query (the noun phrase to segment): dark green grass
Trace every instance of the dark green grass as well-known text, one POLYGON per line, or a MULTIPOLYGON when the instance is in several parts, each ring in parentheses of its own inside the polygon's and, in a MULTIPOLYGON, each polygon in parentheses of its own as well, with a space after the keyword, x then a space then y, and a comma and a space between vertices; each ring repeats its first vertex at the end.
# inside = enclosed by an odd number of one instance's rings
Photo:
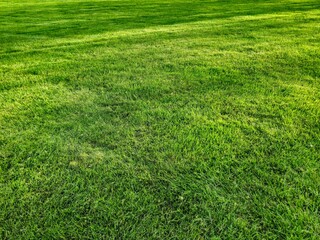
POLYGON ((0 239, 248 239, 320 239, 320 233, 320 48, 320 4, 317 0, 223 1, 168 1, 163 0, 105 1, 60 1, 0 1, 0 239))

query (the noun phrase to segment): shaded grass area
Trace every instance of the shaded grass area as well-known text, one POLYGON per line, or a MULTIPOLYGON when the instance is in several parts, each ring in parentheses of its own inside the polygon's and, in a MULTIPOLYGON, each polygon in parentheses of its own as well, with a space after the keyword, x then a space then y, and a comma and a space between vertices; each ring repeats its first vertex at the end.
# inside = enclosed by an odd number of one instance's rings
POLYGON ((319 3, 315 1, 120 1, 30 1, 0 2, 0 226, 0 237, 6 239, 58 238, 191 239, 266 239, 301 238, 318 239, 320 234, 319 212, 320 94, 319 88, 320 58, 319 3))

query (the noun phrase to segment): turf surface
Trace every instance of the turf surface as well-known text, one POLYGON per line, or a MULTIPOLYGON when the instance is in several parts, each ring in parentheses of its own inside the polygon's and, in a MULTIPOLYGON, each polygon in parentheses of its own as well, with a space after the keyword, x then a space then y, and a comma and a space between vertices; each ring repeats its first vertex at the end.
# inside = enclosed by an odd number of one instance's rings
POLYGON ((1 0, 0 5, 0 239, 310 239, 320 239, 320 3, 316 0, 227 0, 221 1, 183 0, 90 0, 48 0, 1 0))

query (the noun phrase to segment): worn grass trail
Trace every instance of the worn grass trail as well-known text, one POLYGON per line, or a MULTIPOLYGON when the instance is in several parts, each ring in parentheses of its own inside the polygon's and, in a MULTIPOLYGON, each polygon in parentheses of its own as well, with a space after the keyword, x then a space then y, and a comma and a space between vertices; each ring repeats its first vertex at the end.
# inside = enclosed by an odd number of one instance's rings
POLYGON ((249 1, 168 1, 164 0, 64 1, 13 0, 0 2, 0 239, 72 238, 95 239, 293 239, 320 239, 319 197, 320 179, 320 5, 317 0, 249 1))

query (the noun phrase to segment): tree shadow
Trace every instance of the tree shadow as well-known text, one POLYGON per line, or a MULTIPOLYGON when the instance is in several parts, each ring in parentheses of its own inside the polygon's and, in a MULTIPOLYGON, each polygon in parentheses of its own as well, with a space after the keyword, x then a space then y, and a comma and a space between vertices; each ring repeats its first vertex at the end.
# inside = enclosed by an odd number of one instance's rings
POLYGON ((217 19, 229 18, 237 16, 241 16, 265 14, 279 14, 284 12, 301 11, 307 11, 319 8, 320 4, 315 1, 297 3, 287 3, 256 1, 241 3, 233 1, 176 2, 172 3, 160 1, 149 3, 136 3, 129 1, 106 1, 92 2, 89 1, 85 2, 61 2, 57 4, 50 3, 38 5, 13 7, 3 11, 1 17, 2 27, 2 44, 11 44, 17 41, 24 42, 32 41, 38 38, 66 38, 76 36, 96 34, 129 29, 141 29, 150 27, 217 19))

